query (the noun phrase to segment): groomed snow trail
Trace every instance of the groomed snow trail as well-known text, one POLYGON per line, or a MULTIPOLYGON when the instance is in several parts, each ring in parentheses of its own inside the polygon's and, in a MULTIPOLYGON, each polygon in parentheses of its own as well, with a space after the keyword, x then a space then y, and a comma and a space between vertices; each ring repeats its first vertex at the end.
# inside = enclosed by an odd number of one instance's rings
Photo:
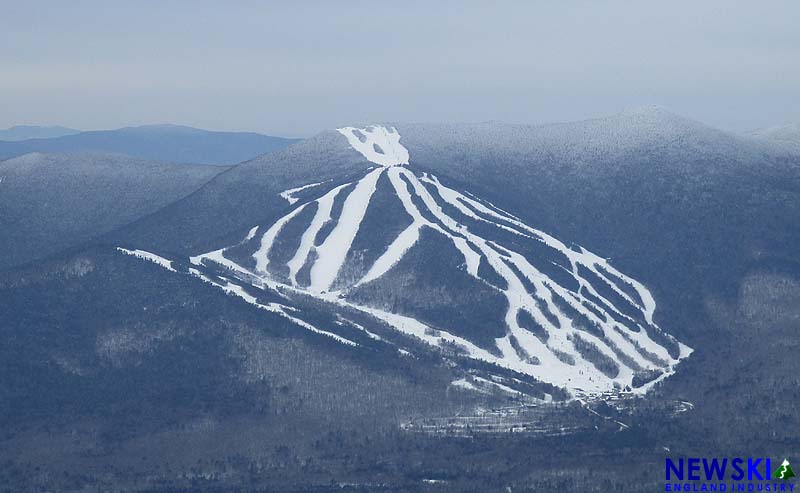
POLYGON ((176 272, 172 265, 172 262, 158 255, 143 250, 137 249, 131 250, 120 247, 115 248, 124 254, 147 260, 157 264, 172 272, 176 272))
POLYGON ((389 128, 379 125, 375 125, 360 129, 352 127, 345 127, 337 129, 340 133, 346 137, 350 145, 370 162, 383 166, 409 165, 409 152, 400 142, 400 135, 394 127, 389 128))

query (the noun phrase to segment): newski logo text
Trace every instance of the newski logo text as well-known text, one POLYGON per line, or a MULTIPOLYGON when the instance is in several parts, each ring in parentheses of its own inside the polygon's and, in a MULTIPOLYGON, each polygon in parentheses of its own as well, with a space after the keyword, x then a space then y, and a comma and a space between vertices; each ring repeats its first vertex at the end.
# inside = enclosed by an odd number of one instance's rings
POLYGON ((769 492, 794 491, 794 483, 787 481, 795 476, 788 460, 784 459, 779 466, 773 469, 771 458, 681 458, 676 460, 665 458, 665 491, 686 492, 718 491, 723 492, 747 492, 764 491, 769 492))

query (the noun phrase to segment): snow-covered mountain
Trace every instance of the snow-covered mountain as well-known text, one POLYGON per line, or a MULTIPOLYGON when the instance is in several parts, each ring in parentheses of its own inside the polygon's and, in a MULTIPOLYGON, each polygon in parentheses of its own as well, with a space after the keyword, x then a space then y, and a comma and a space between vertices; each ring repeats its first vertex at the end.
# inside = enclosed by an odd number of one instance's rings
MULTIPOLYGON (((434 174, 418 169, 395 127, 374 126, 338 129, 340 136, 366 160, 363 171, 343 180, 304 184, 279 193, 292 207, 275 221, 254 225, 239 243, 192 257, 190 272, 269 310, 284 313, 306 328, 322 332, 346 344, 357 345, 342 335, 319 330, 303 320, 302 311, 288 310, 279 303, 261 304, 248 288, 272 292, 289 300, 296 295, 312 296, 336 309, 342 306, 369 314, 405 336, 425 341, 427 345, 498 365, 560 387, 598 392, 629 386, 642 390, 671 372, 674 365, 692 351, 658 327, 652 318, 657 307, 653 296, 645 286, 584 247, 558 239, 465 190, 450 185, 434 174)), ((125 251, 173 267, 157 253, 125 251)))
POLYGON ((789 124, 785 125, 769 127, 755 130, 747 134, 755 138, 771 142, 785 147, 795 152, 800 152, 800 124, 789 124))

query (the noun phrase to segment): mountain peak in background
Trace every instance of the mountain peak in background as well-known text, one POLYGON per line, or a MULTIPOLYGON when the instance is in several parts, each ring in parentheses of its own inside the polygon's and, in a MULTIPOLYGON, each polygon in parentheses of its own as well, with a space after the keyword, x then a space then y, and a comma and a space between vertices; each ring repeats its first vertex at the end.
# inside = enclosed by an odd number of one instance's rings
POLYGON ((759 129, 752 131, 747 134, 751 137, 768 141, 785 147, 796 152, 800 152, 800 124, 796 123, 790 123, 790 124, 775 126, 759 129))
POLYGON ((644 115, 666 117, 680 117, 663 106, 654 104, 650 105, 637 105, 624 108, 619 114, 636 115, 644 115))
POLYGON ((186 163, 214 165, 226 165, 239 163, 285 147, 298 140, 270 136, 249 132, 218 132, 171 124, 158 124, 107 130, 81 132, 50 138, 35 138, 13 142, 0 142, 0 160, 8 159, 32 152, 54 153, 65 152, 101 152, 125 154, 135 158, 161 162, 186 163))
POLYGON ((76 134, 82 131, 66 127, 60 126, 17 125, 6 129, 0 129, 0 141, 12 142, 33 139, 38 139, 53 138, 76 134))

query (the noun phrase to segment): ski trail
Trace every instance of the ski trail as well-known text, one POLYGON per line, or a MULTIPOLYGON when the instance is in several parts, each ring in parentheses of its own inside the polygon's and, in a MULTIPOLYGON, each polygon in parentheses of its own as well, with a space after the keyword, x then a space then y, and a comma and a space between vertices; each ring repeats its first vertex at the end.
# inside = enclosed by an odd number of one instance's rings
POLYGON ((343 209, 336 225, 330 234, 316 250, 318 257, 311 269, 311 281, 310 290, 318 293, 329 290, 346 258, 347 254, 364 217, 370 200, 375 191, 378 179, 384 168, 377 168, 369 173, 357 183, 354 189, 345 200, 343 209))
POLYGON ((304 265, 311 250, 314 245, 314 241, 324 224, 331 219, 331 212, 335 198, 337 197, 340 191, 349 184, 344 184, 333 189, 320 198, 316 200, 318 207, 315 215, 310 225, 304 232, 301 238, 301 243, 292 259, 287 264, 290 271, 289 278, 292 285, 296 285, 296 277, 298 272, 304 265))
POLYGON ((295 316, 288 314, 283 306, 276 303, 272 303, 265 305, 258 302, 257 298, 246 292, 242 286, 235 284, 226 279, 226 284, 222 284, 201 275, 204 281, 208 282, 218 287, 227 293, 234 295, 242 299, 246 302, 266 311, 277 314, 310 331, 333 339, 343 344, 356 347, 360 345, 352 341, 337 334, 319 329, 311 324, 295 316))
POLYGON ((416 179, 415 175, 406 169, 401 168, 389 170, 394 174, 393 184, 398 193, 405 196, 403 201, 406 206, 414 209, 416 216, 428 226, 432 228, 451 239, 464 258, 468 273, 479 280, 478 271, 480 263, 480 254, 475 252, 463 235, 459 235, 460 231, 456 222, 448 219, 443 221, 443 215, 437 215, 435 210, 434 215, 448 230, 441 228, 438 224, 432 223, 424 218, 413 203, 410 193, 407 188, 406 183, 402 180, 401 175, 406 177, 415 189, 415 194, 419 195, 414 184, 416 179))
POLYGON ((292 205, 300 200, 293 195, 296 193, 311 188, 321 185, 327 182, 319 182, 317 183, 313 183, 290 189, 288 189, 280 193, 279 195, 292 205))
POLYGON ((281 218, 268 229, 261 238, 261 243, 259 248, 252 256, 256 261, 256 271, 262 273, 267 273, 267 268, 269 261, 268 256, 275 239, 285 224, 301 212, 307 204, 304 204, 281 218))
POLYGON ((120 247, 116 247, 117 250, 128 255, 147 260, 157 264, 172 272, 176 272, 172 265, 172 262, 160 256, 143 250, 137 249, 131 250, 120 247))
MULTIPOLYGON (((535 279, 542 275, 520 255, 505 249, 503 253, 499 252, 485 240, 473 234, 464 226, 445 214, 433 197, 413 174, 406 172, 417 193, 435 217, 450 228, 457 231, 472 243, 476 245, 494 270, 506 280, 508 287, 504 290, 509 306, 505 321, 509 329, 527 353, 552 367, 563 367, 564 363, 557 359, 551 350, 543 350, 543 344, 535 337, 531 336, 517 323, 517 315, 520 310, 525 310, 532 314, 537 323, 547 328, 549 336, 547 349, 554 349, 570 355, 582 366, 585 373, 590 374, 599 373, 592 363, 586 361, 576 349, 567 336, 574 336, 576 332, 571 320, 562 313, 552 300, 551 296, 543 296, 551 313, 559 314, 562 327, 569 327, 571 330, 558 330, 544 315, 519 278, 507 265, 503 260, 511 254, 510 259, 517 268, 536 272, 535 279)), ((613 351, 604 341, 589 333, 579 332, 580 337, 591 343, 605 356, 615 361, 619 360, 613 351)), ((562 297, 578 312, 599 322, 596 316, 582 305, 571 300, 571 293, 552 282, 563 293, 562 297)), ((511 351, 510 343, 506 346, 502 339, 498 342, 501 350, 510 357, 519 357, 516 350, 511 351)), ((645 363, 639 354, 631 349, 631 359, 639 358, 637 362, 645 363)), ((620 372, 623 377, 627 377, 631 370, 620 366, 620 372)), ((629 343, 620 341, 620 345, 629 347, 629 343)), ((623 338, 613 335, 618 340, 623 338)))
POLYGON ((477 273, 480 261, 479 254, 472 250, 465 239, 451 234, 447 231, 443 230, 440 226, 425 219, 414 203, 405 183, 400 176, 407 171, 400 168, 392 168, 387 171, 391 183, 405 210, 412 218, 412 222, 392 243, 373 265, 366 275, 355 284, 357 286, 380 277, 391 269, 419 239, 420 231, 423 226, 429 227, 451 239, 456 247, 464 257, 468 273, 477 278, 477 273))
POLYGON ((367 283, 382 276, 391 269, 418 240, 420 235, 421 223, 414 222, 410 225, 399 235, 395 239, 389 246, 385 252, 376 260, 366 275, 355 284, 354 287, 367 283))
MULTIPOLYGON (((557 239, 539 230, 529 227, 514 216, 507 213, 502 214, 485 206, 481 203, 441 184, 437 177, 430 175, 426 175, 420 180, 434 185, 442 198, 468 217, 491 224, 516 234, 540 240, 549 246, 563 253, 572 262, 574 271, 577 264, 581 264, 606 281, 615 292, 627 301, 641 310, 649 324, 653 324, 653 316, 656 306, 653 296, 641 283, 625 275, 612 266, 607 259, 602 258, 582 248, 580 252, 576 252, 557 239), (601 267, 619 278, 634 288, 641 299, 641 303, 632 298, 611 279, 596 267, 601 267), (504 224, 494 223, 474 213, 464 203, 468 204, 480 212, 516 226, 516 228, 504 224)), ((576 278, 583 284, 591 284, 576 274, 576 278)))
POLYGON ((400 135, 394 127, 390 129, 379 125, 359 129, 352 127, 346 127, 337 129, 347 140, 351 147, 360 153, 370 162, 386 167, 398 165, 407 165, 409 161, 409 152, 400 142, 400 135))

